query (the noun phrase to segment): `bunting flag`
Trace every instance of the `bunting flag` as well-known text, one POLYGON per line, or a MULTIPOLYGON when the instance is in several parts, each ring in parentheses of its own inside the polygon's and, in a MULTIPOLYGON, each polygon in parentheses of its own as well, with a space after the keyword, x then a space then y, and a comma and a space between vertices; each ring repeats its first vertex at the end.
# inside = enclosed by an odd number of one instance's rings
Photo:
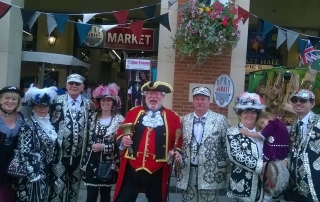
POLYGON ((262 36, 265 36, 276 26, 272 24, 267 21, 264 21, 263 26, 262 36))
POLYGON ((6 4, 2 2, 0 2, 0 19, 10 10, 11 6, 11 5, 6 4))
POLYGON ((286 40, 286 32, 280 28, 278 28, 277 44, 277 50, 279 48, 282 43, 286 40))
POLYGON ((298 39, 298 48, 300 56, 302 56, 307 43, 307 40, 299 38, 298 39))
POLYGON ((299 36, 299 33, 289 30, 287 30, 287 37, 286 35, 287 39, 287 50, 289 51, 291 47, 296 40, 299 36))
POLYGON ((138 21, 140 22, 136 22, 129 24, 129 26, 134 35, 136 36, 138 41, 140 41, 142 30, 144 21, 138 21))
POLYGON ((91 30, 92 25, 88 24, 80 23, 75 23, 77 28, 79 38, 80 44, 82 44, 90 30, 91 30))
POLYGON ((155 21, 161 24, 165 27, 170 31, 171 31, 169 19, 169 13, 166 13, 159 16, 160 17, 155 18, 155 21))
POLYGON ((69 15, 65 14, 52 14, 57 24, 57 26, 59 30, 60 34, 62 34, 64 30, 69 17, 69 15))
POLYGON ((96 13, 92 14, 84 14, 83 17, 83 21, 82 19, 83 23, 86 23, 92 18, 96 15, 98 14, 96 13))
POLYGON ((106 31, 107 31, 113 28, 119 26, 117 25, 101 25, 101 27, 99 31, 103 30, 106 31))
MULTIPOLYGON (((308 40, 310 40, 311 44, 314 46, 315 46, 319 43, 320 39, 315 37, 310 36, 309 35, 308 40)), ((319 50, 319 47, 318 48, 319 50)))
POLYGON ((129 10, 125 10, 121 11, 113 12, 113 14, 122 28, 123 31, 124 27, 124 26, 126 23, 129 12, 129 10))
POLYGON ((241 18, 244 25, 245 23, 250 16, 252 14, 241 7, 239 5, 238 7, 238 17, 240 20, 241 18))
POLYGON ((260 35, 262 34, 264 26, 264 20, 263 20, 259 18, 258 17, 257 28, 257 34, 260 35))
POLYGON ((57 26, 56 20, 54 19, 55 18, 49 15, 47 15, 47 28, 48 34, 49 36, 52 32, 57 26))
POLYGON ((29 30, 31 30, 33 26, 33 25, 41 13, 37 11, 28 10, 26 9, 20 8, 21 13, 24 24, 27 24, 29 28, 29 30))
POLYGON ((179 0, 168 0, 168 9, 169 9, 179 0))
POLYGON ((143 7, 142 9, 147 17, 148 18, 153 18, 155 13, 156 7, 158 5, 152 5, 154 6, 143 7))

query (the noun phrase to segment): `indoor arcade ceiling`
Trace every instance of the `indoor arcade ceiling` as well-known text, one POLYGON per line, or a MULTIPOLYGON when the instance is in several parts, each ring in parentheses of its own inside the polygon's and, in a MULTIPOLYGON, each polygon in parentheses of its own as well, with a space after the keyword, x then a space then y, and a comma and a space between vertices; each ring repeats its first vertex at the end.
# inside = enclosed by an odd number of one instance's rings
MULTIPOLYGON (((89 13, 96 13, 112 11, 117 11, 135 8, 144 6, 148 6, 157 4, 161 2, 161 0, 25 0, 25 8, 27 9, 41 11, 45 12, 66 13, 78 14, 89 13)), ((128 18, 133 20, 138 19, 145 19, 146 17, 144 13, 141 9, 137 9, 139 10, 130 11, 128 18)), ((103 15, 99 15, 98 17, 108 18, 112 15, 108 14, 103 15)), ((156 10, 156 16, 160 15, 160 4, 156 10)), ((111 19, 115 20, 114 18, 111 19)))

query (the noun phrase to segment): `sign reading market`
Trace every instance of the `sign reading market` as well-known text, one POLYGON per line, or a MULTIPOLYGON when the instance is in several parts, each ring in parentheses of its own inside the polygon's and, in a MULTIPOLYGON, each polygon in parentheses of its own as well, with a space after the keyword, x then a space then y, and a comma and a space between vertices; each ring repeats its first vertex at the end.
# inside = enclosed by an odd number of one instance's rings
POLYGON ((138 41, 137 37, 133 34, 130 28, 114 28, 112 29, 107 31, 105 37, 105 48, 115 49, 134 50, 139 50, 152 51, 154 48, 154 30, 150 29, 142 29, 141 36, 140 40, 138 41))
POLYGON ((233 98, 234 94, 234 85, 232 79, 227 75, 222 75, 217 78, 217 79, 214 86, 214 90, 213 93, 216 104, 220 107, 225 107, 229 105, 233 98))

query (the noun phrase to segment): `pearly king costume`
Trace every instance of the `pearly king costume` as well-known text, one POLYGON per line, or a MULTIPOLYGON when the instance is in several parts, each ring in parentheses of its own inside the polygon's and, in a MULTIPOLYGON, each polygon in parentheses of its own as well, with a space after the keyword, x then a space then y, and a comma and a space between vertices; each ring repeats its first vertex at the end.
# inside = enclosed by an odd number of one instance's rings
MULTIPOLYGON (((226 144, 227 148, 228 157, 231 163, 231 173, 227 196, 246 202, 261 201, 263 197, 263 191, 262 182, 259 175, 261 174, 263 167, 262 141, 241 134, 239 130, 241 128, 245 128, 252 132, 256 132, 256 129, 250 130, 244 125, 241 122, 239 125, 229 128, 227 132, 226 144)), ((265 108, 264 101, 257 94, 244 92, 236 99, 235 112, 240 115, 244 111, 254 111, 258 113, 265 108)))
MULTIPOLYGON (((289 163, 290 177, 290 183, 291 187, 295 193, 294 196, 294 201, 316 202, 320 202, 320 116, 310 111, 303 119, 292 125, 290 133, 291 139, 289 158, 287 159, 289 163)), ((314 102, 315 98, 314 94, 310 91, 305 89, 301 89, 296 92, 292 97, 297 97, 301 99, 310 100, 314 102)))
MULTIPOLYGON (((165 201, 166 197, 166 192, 167 182, 169 175, 168 152, 173 149, 175 141, 175 134, 178 129, 180 129, 180 118, 176 113, 163 107, 156 111, 152 111, 144 107, 140 106, 130 110, 127 114, 123 123, 133 123, 134 125, 132 140, 133 155, 131 157, 128 153, 128 147, 123 153, 120 165, 119 173, 114 196, 114 201, 120 202, 125 201, 136 201, 139 192, 144 191, 149 201, 165 201)), ((142 86, 142 91, 159 91, 165 93, 170 93, 174 91, 168 83, 157 81, 155 82, 148 82, 142 86)), ((119 128, 116 139, 119 146, 121 142, 124 135, 121 129, 119 128)), ((182 140, 181 136, 177 145, 178 149, 180 148, 182 140)))
MULTIPOLYGON (((81 176, 80 163, 85 153, 88 134, 88 119, 95 110, 94 105, 91 100, 85 98, 80 95, 74 101, 68 94, 64 94, 57 97, 57 102, 53 107, 51 113, 51 120, 58 134, 58 140, 59 146, 57 155, 58 163, 53 165, 53 184, 50 193, 50 201, 54 202, 65 201, 77 202, 78 194, 80 188, 81 176)), ((67 82, 72 82, 83 83, 85 78, 77 74, 72 74, 67 77, 67 82)))
MULTIPOLYGON (((22 202, 48 202, 49 181, 50 177, 49 174, 51 170, 51 165, 54 160, 54 152, 56 144, 57 134, 50 122, 48 113, 46 117, 39 117, 34 111, 33 114, 22 126, 18 135, 18 144, 17 148, 20 152, 20 161, 26 165, 27 169, 27 178, 19 178, 16 188, 18 200, 22 202)), ((41 89, 36 88, 32 85, 26 93, 24 99, 31 108, 36 105, 45 106, 53 105, 56 100, 57 95, 56 91, 57 87, 52 87, 41 89)))
MULTIPOLYGON (((181 166, 181 170, 178 174, 178 178, 177 187, 185 191, 182 193, 183 201, 202 202, 213 201, 217 201, 217 190, 221 189, 226 187, 227 169, 228 164, 225 143, 225 139, 227 130, 230 126, 226 117, 210 110, 202 117, 200 119, 194 112, 186 115, 182 120, 182 125, 183 141, 181 154, 183 162, 181 166)), ((192 90, 193 95, 203 95, 209 97, 211 96, 211 91, 205 87, 197 87, 192 90)))

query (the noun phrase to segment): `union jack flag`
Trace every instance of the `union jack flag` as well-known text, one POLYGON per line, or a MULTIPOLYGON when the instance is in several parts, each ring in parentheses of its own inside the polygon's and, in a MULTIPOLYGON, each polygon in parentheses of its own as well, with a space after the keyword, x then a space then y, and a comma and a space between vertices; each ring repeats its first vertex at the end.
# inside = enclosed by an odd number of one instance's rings
POLYGON ((311 43, 310 40, 307 40, 306 46, 305 48, 302 57, 300 54, 301 60, 302 65, 309 63, 311 63, 316 60, 317 60, 317 55, 315 51, 314 52, 314 48, 311 43))

